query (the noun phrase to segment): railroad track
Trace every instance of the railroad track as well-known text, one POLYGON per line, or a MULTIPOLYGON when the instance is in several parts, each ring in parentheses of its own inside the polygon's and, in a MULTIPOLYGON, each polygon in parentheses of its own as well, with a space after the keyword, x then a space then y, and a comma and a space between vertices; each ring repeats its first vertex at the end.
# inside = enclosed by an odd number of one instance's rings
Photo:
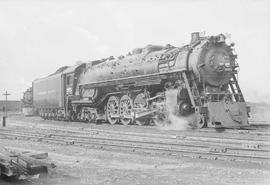
POLYGON ((118 132, 99 130, 92 130, 92 132, 87 131, 78 131, 62 129, 52 129, 50 126, 50 129, 34 129, 31 131, 25 128, 16 129, 12 128, 0 129, 1 137, 3 139, 14 139, 31 140, 39 142, 46 142, 55 144, 72 145, 83 147, 98 148, 98 149, 107 150, 126 151, 140 153, 147 153, 155 155, 185 156, 190 157, 210 159, 221 160, 229 160, 236 161, 255 162, 265 164, 269 164, 270 160, 270 141, 269 137, 265 136, 259 138, 254 137, 254 141, 252 138, 234 137, 229 136, 227 137, 217 137, 216 134, 208 135, 199 134, 195 135, 189 134, 175 136, 171 135, 153 134, 118 132))
POLYGON ((224 143, 224 138, 228 141, 233 139, 233 143, 240 142, 247 144, 252 143, 258 141, 266 142, 270 141, 269 130, 266 130, 258 132, 257 130, 233 130, 225 131, 220 133, 213 129, 194 130, 184 131, 178 131, 171 133, 167 133, 167 131, 153 133, 145 132, 141 132, 119 131, 104 129, 86 128, 66 126, 59 126, 44 124, 39 124, 37 128, 34 124, 26 125, 26 124, 22 126, 14 124, 14 128, 19 129, 25 129, 25 127, 31 128, 40 129, 44 132, 53 132, 51 131, 67 133, 65 132, 69 132, 71 134, 92 135, 96 135, 96 134, 105 136, 111 138, 117 135, 119 137, 121 136, 126 137, 130 137, 130 136, 134 137, 136 136, 141 137, 152 138, 173 139, 178 138, 182 140, 198 140, 202 140, 208 142, 213 142, 224 143))
MULTIPOLYGON (((228 148, 234 151, 238 149, 242 150, 241 152, 247 152, 243 150, 249 150, 255 149, 261 154, 265 149, 268 156, 268 154, 270 137, 263 135, 259 137, 257 135, 241 134, 237 133, 233 134, 226 134, 198 132, 188 132, 190 133, 183 132, 176 135, 166 134, 157 134, 141 133, 133 132, 113 131, 96 129, 76 130, 66 130, 66 128, 45 128, 40 128, 36 129, 35 133, 45 134, 39 137, 52 137, 57 138, 61 137, 67 140, 74 140, 78 141, 87 139, 112 140, 122 140, 134 142, 141 142, 146 141, 158 143, 160 144, 165 142, 165 144, 173 146, 176 144, 186 146, 184 145, 193 146, 199 145, 201 147, 208 148, 209 151, 213 151, 218 150, 227 152, 228 148)), ((29 129, 23 128, 16 128, 20 130, 19 132, 29 133, 29 129)), ((9 131, 15 132, 14 128, 9 131)))
MULTIPOLYGON (((248 127, 246 127, 239 129, 222 129, 206 128, 199 130, 195 130, 195 131, 191 129, 183 130, 175 130, 175 131, 168 129, 168 130, 161 128, 157 127, 145 126, 140 126, 132 125, 128 126, 118 125, 113 125, 114 128, 120 129, 120 130, 124 128, 125 131, 115 131, 115 129, 109 130, 111 129, 111 125, 106 129, 102 129, 90 128, 86 125, 90 125, 86 123, 85 123, 85 127, 81 127, 83 123, 79 123, 81 124, 77 126, 62 126, 56 125, 49 123, 52 121, 46 121, 46 123, 40 123, 37 125, 36 123, 32 123, 25 121, 16 121, 10 124, 13 126, 18 127, 27 127, 31 128, 36 127, 46 129, 71 131, 80 131, 82 130, 90 132, 106 132, 111 133, 128 134, 132 132, 126 131, 129 127, 132 131, 133 129, 132 134, 145 135, 145 133, 148 135, 152 133, 155 133, 152 135, 169 135, 167 136, 173 135, 172 138, 175 135, 178 135, 184 132, 184 133, 188 133, 190 134, 195 133, 196 135, 205 133, 208 134, 212 133, 217 135, 219 138, 222 134, 230 136, 229 134, 235 135, 236 134, 247 134, 250 136, 257 136, 261 135, 270 136, 270 124, 252 124, 248 127), (161 133, 159 134, 154 134, 156 133, 161 133), (135 130, 138 129, 138 131, 135 130), (142 131, 143 128, 143 133, 142 131)), ((65 122, 68 124, 71 122, 65 122)))

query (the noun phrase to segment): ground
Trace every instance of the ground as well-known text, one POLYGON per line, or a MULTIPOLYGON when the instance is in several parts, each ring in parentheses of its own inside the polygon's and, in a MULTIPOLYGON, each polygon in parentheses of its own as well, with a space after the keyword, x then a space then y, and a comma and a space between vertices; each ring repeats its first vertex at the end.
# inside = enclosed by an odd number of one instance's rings
POLYGON ((233 184, 247 184, 254 185, 254 184, 263 185, 270 184, 270 171, 268 167, 250 163, 244 163, 228 161, 208 160, 189 158, 177 158, 166 156, 153 156, 112 151, 108 151, 97 149, 84 148, 70 145, 59 145, 29 141, 0 139, 0 146, 5 146, 15 150, 28 151, 48 152, 51 161, 55 163, 57 167, 49 170, 48 175, 43 175, 36 179, 31 179, 22 181, 6 180, 0 180, 0 185, 26 185, 30 184, 43 185, 73 185, 77 184, 84 185, 107 185, 111 184, 124 185, 128 184, 147 185, 153 184, 164 185, 174 185, 172 184, 186 185, 190 184, 195 185, 212 184, 210 185, 233 184))

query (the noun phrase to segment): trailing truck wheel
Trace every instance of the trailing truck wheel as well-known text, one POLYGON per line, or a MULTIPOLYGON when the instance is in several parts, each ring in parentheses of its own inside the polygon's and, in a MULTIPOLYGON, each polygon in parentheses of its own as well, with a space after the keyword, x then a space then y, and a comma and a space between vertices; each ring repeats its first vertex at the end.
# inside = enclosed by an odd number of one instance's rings
POLYGON ((108 100, 106 108, 107 118, 107 119, 110 124, 114 124, 118 122, 118 118, 114 118, 119 116, 119 101, 118 97, 114 96, 111 96, 108 100))
POLYGON ((121 119, 120 120, 123 125, 127 125, 131 123, 133 121, 132 116, 133 118, 133 104, 132 99, 127 95, 125 95, 121 97, 120 102, 120 115, 121 119))

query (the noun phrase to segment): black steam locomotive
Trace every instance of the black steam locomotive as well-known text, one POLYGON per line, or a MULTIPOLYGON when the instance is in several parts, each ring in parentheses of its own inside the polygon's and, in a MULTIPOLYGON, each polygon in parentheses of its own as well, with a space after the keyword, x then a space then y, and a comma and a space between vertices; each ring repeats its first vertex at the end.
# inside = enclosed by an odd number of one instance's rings
POLYGON ((113 57, 79 64, 69 67, 63 67, 47 77, 36 80, 32 83, 33 95, 33 105, 43 119, 67 120, 92 122, 105 121, 111 124, 120 123, 125 125, 134 123, 138 120, 144 120, 145 123, 152 119, 162 119, 166 118, 166 112, 168 104, 166 102, 168 92, 174 92, 173 99, 175 108, 174 114, 177 116, 185 116, 191 114, 195 114, 197 127, 235 127, 248 125, 248 119, 249 109, 246 104, 236 77, 238 65, 236 61, 237 55, 234 53, 233 44, 227 45, 225 35, 221 34, 216 36, 202 36, 197 32, 192 34, 191 43, 182 47, 151 45, 135 49, 130 53, 125 56, 113 57))

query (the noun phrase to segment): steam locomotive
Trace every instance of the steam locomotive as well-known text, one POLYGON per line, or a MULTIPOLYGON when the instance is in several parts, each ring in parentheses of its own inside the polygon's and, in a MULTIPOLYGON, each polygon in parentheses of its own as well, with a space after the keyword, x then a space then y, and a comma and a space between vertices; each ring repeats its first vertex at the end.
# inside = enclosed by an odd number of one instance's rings
POLYGON ((34 115, 33 101, 32 92, 32 87, 28 88, 23 94, 23 99, 22 97, 21 102, 22 112, 24 116, 30 116, 34 115))
POLYGON ((190 114, 195 115, 195 123, 198 128, 207 127, 239 127, 248 125, 249 108, 246 104, 237 80, 238 66, 236 60, 237 56, 233 48, 234 44, 227 44, 225 35, 221 34, 214 36, 203 36, 196 32, 190 36, 192 36, 190 44, 181 47, 152 45, 148 45, 143 48, 137 48, 125 56, 111 57, 105 59, 82 63, 69 67, 66 66, 59 69, 54 73, 44 78, 38 79, 32 83, 33 97, 33 105, 41 117, 45 119, 65 120, 95 122, 104 121, 113 124, 119 123, 126 125, 134 123, 138 120, 142 123, 147 124, 152 119, 162 119, 166 118, 167 105, 166 104, 167 92, 174 91, 174 95, 175 109, 174 114, 177 116, 186 116, 190 114))

